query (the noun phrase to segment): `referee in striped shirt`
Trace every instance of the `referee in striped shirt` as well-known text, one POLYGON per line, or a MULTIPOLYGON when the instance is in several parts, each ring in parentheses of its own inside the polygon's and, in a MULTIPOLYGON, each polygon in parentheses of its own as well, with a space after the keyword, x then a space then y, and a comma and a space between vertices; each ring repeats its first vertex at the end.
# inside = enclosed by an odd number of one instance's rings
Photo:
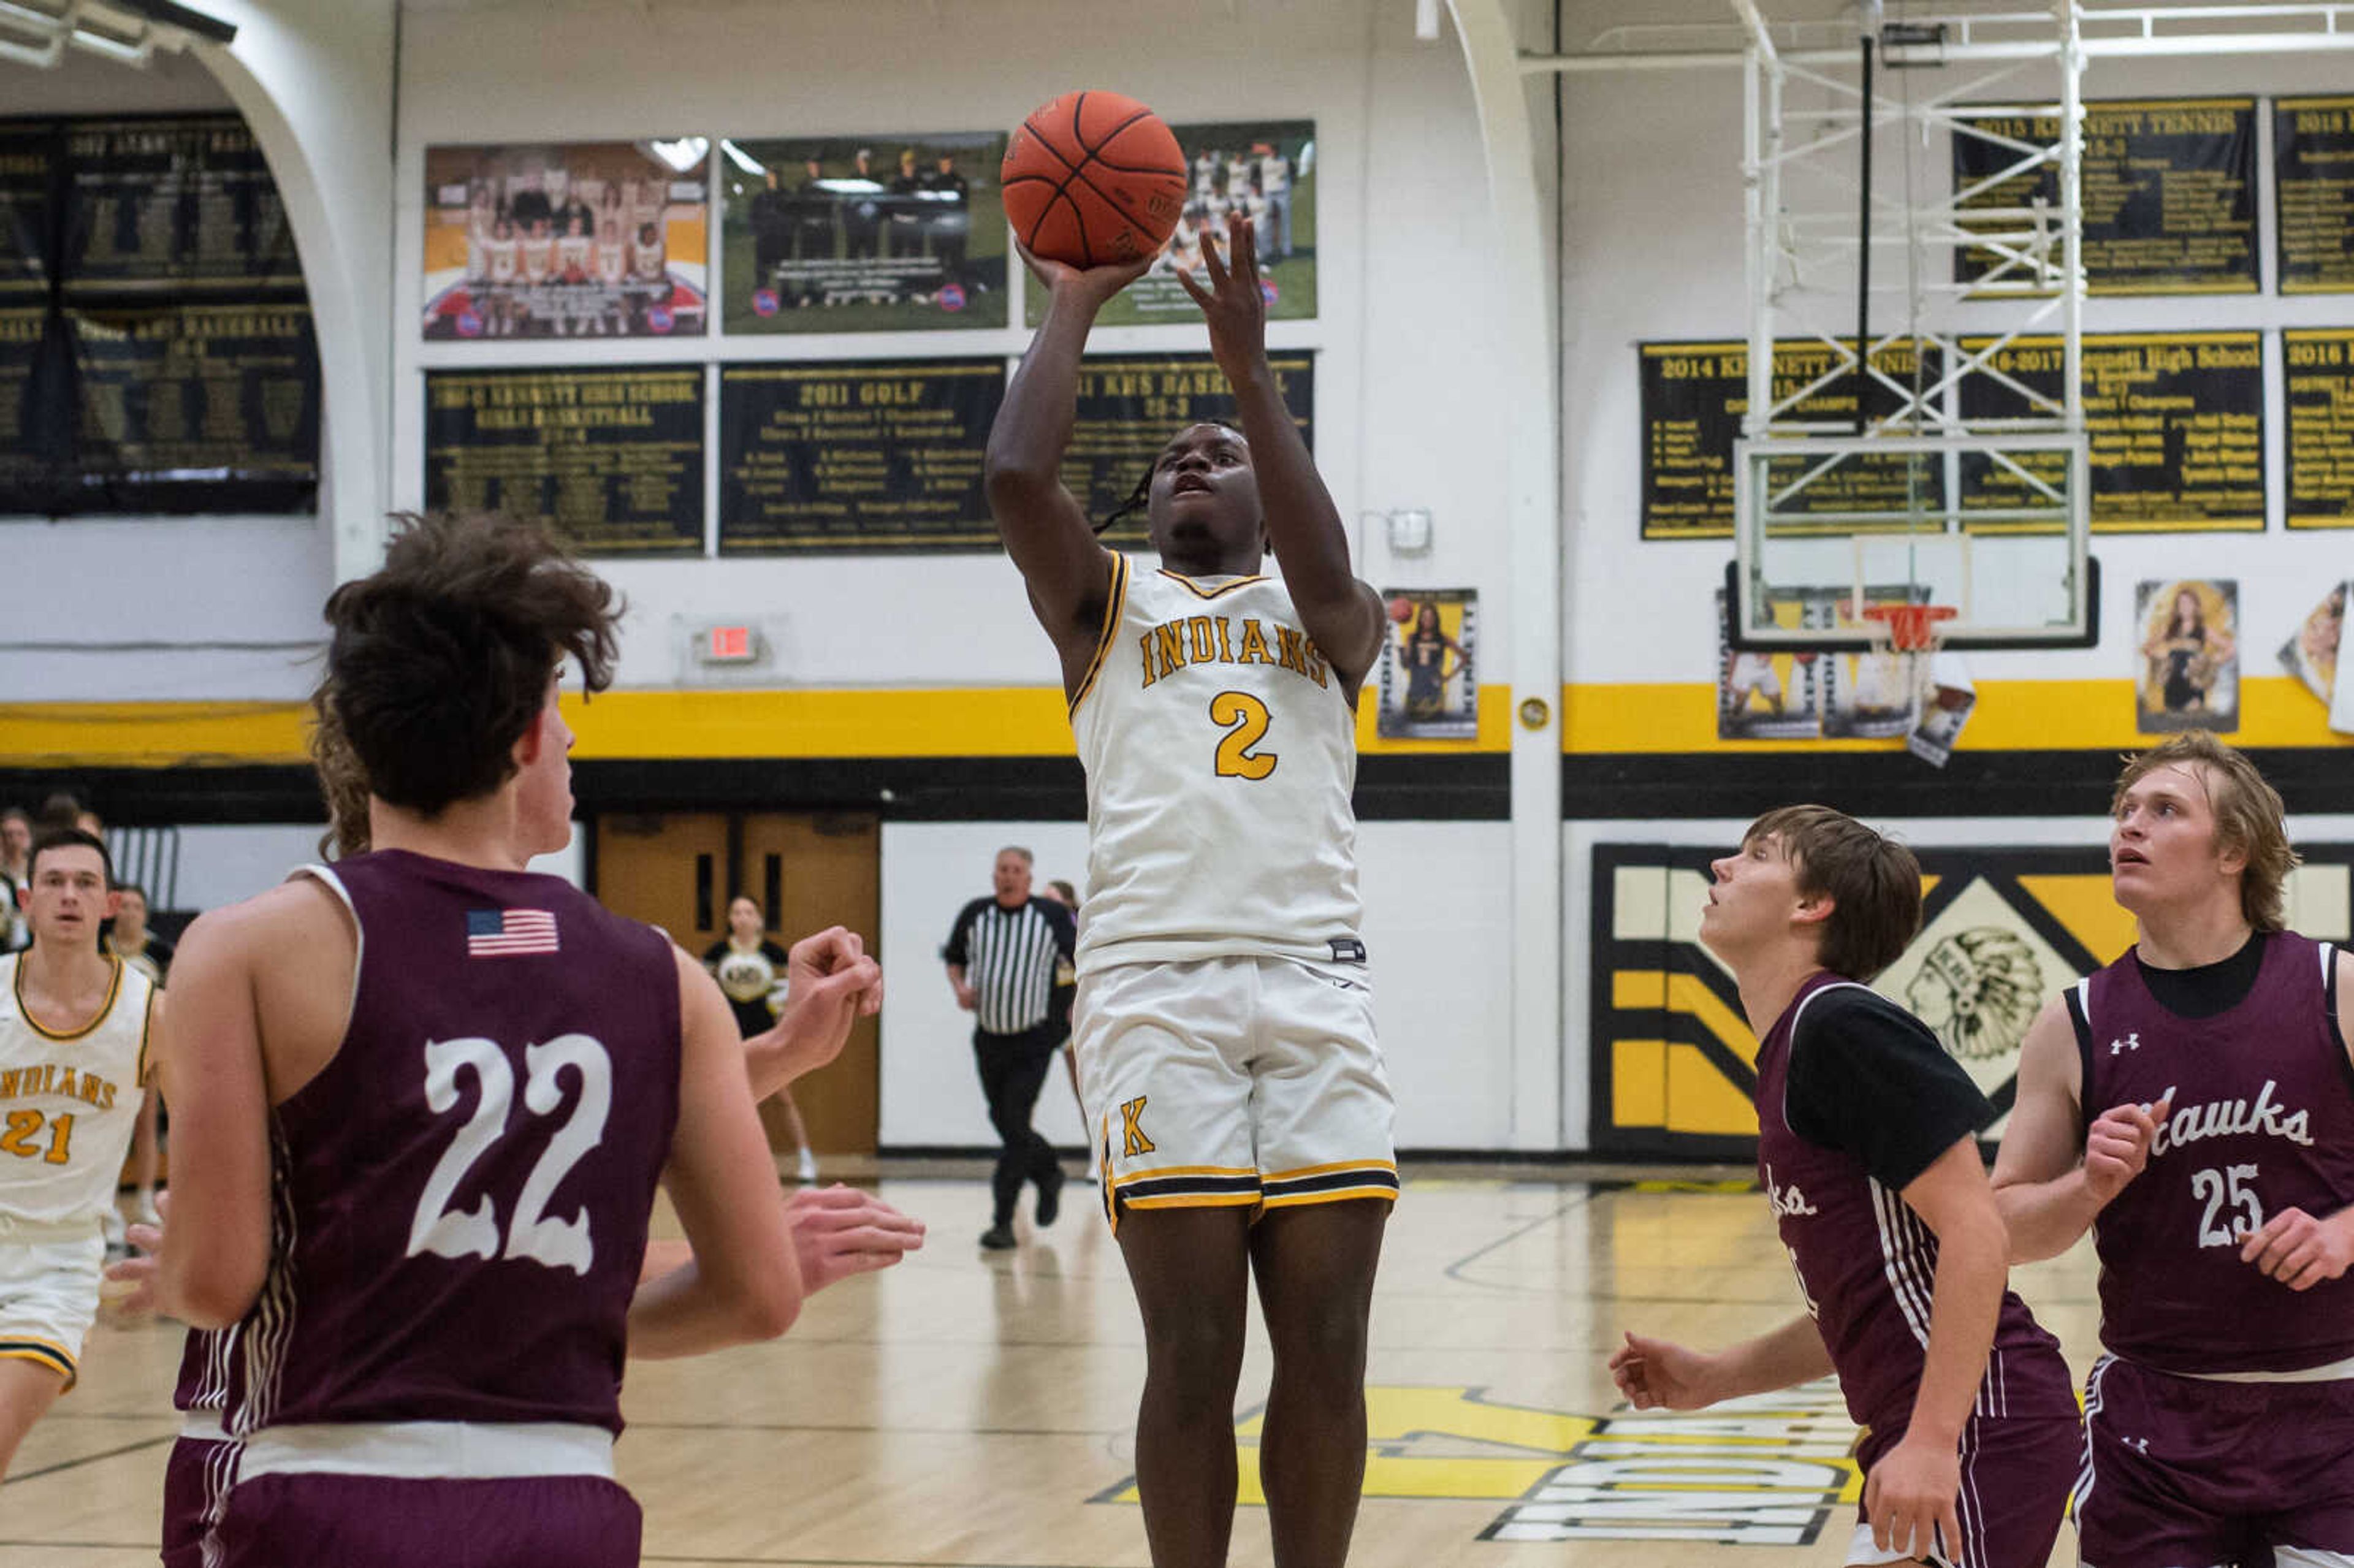
POLYGON ((1024 1181, 1036 1183, 1035 1224, 1050 1225, 1057 1215, 1064 1177, 1051 1144, 1030 1126, 1034 1106, 1055 1055, 1060 1036, 1050 1016, 1049 999, 1058 964, 1068 964, 1075 958, 1076 932, 1072 912, 1052 900, 1032 896, 1033 856, 1026 848, 1008 846, 995 856, 992 895, 975 899, 960 909, 942 954, 960 1007, 977 1014, 973 1041, 991 1120, 1003 1145, 992 1177, 993 1221, 979 1240, 984 1249, 1013 1248, 1013 1216, 1024 1181))

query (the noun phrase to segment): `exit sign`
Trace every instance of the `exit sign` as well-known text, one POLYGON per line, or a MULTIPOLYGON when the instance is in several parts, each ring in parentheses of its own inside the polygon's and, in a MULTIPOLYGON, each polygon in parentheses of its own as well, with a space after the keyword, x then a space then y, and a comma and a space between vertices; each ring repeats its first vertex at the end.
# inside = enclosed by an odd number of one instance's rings
POLYGON ((704 663, 748 663, 759 660, 763 652, 761 640, 757 630, 749 625, 715 625, 703 629, 698 652, 704 663))

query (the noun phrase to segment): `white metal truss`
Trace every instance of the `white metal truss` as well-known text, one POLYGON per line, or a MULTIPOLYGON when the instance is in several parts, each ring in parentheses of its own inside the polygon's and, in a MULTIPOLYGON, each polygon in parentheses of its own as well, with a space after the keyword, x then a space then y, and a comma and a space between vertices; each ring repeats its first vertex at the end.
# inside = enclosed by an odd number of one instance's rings
MULTIPOLYGON (((2202 4, 2113 4, 2086 0, 2080 7, 2080 48, 2089 58, 2354 51, 2354 0, 2225 0, 2202 4)), ((1576 54, 1522 54, 1522 69, 1532 74, 1739 67, 1755 33, 1737 18, 1722 24, 1639 24, 1612 27, 1594 37, 1576 54)), ((1952 30, 1939 46, 1913 53, 1910 63, 2050 56, 2058 47, 2049 33, 2048 12, 1991 7, 1951 16, 1952 30)), ((1833 67, 1854 56, 1855 24, 1850 20, 1772 23, 1768 36, 1785 63, 1833 67)))
POLYGON ((149 13, 151 8, 127 4, 107 4, 101 0, 0 0, 0 59, 46 69, 59 65, 68 44, 123 64, 143 68, 159 48, 178 52, 191 42, 189 31, 149 13))
MULTIPOLYGON (((1933 537, 1980 531, 2066 535, 2071 584, 2084 584, 2089 498, 2082 392, 2081 0, 2057 0, 2039 15, 2043 37, 2006 37, 2001 53, 1982 50, 1974 33, 1996 21, 2015 36, 2028 14, 1904 15, 1902 30, 1883 30, 1878 6, 1869 7, 1848 50, 1783 50, 1753 0, 1731 0, 1750 35, 1744 55, 1745 271, 1749 323, 1745 407, 1735 475, 1741 625, 1750 632, 1766 627, 1766 540, 1843 532, 1933 537), (2011 375, 2002 362, 2022 337, 2057 335, 2056 389, 2011 375), (1992 170, 1970 178, 1920 167, 1919 159, 1948 140, 1995 150, 1992 170), (1962 485, 1973 460, 2005 476, 2012 499, 1964 512, 1962 485), (1806 344, 1824 368, 1811 375, 1776 376, 1776 340, 1806 344), (1989 419, 1978 390, 1990 383, 2026 411, 1989 419), (1808 403, 1835 391, 1851 395, 1852 413, 1829 418, 1808 403), (1997 190, 2036 190, 2047 170, 2053 196, 1990 206, 1997 190), (1903 162, 1895 177, 1873 171, 1871 151, 1890 144, 1903 162), (1963 301, 2016 301, 1995 320, 1964 313, 1963 301), (1889 69, 1874 77, 1867 53, 1886 45, 1889 69)), ((2084 592, 2078 588, 2058 635, 2081 630, 2084 592)), ((1854 619, 1863 609, 1860 547, 1854 619)))

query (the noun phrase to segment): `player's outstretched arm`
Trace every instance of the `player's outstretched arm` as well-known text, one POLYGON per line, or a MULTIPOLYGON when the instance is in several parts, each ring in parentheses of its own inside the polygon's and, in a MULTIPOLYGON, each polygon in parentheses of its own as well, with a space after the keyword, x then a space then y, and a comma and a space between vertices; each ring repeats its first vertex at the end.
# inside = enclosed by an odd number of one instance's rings
POLYGON ((1091 651, 1099 632, 1110 581, 1110 562, 1079 504, 1058 477, 1075 427, 1080 363, 1087 335, 1102 305, 1150 268, 1150 259, 1136 265, 1080 270, 1020 251, 1049 294, 1045 319, 1014 376, 992 426, 985 460, 985 484, 989 503, 1010 556, 1023 575, 1034 611, 1060 651, 1091 651))
POLYGON ((1681 1345, 1625 1332, 1625 1344, 1610 1357, 1609 1366, 1619 1390, 1638 1409, 1695 1410, 1728 1399, 1779 1389, 1829 1374, 1833 1366, 1812 1319, 1801 1315, 1765 1335, 1714 1352, 1699 1351, 1681 1345))
POLYGON ((2041 1009, 2022 1043, 2015 1101, 1992 1175, 1998 1208, 2007 1226, 2009 1260, 2019 1264, 2057 1256, 2084 1234, 2110 1199, 2144 1168, 2164 1107, 2119 1107, 2105 1112, 2085 1128, 2083 1119, 2082 1069, 2073 1026, 2063 999, 2055 999, 2041 1009))
POLYGON ((160 1082, 173 1117, 172 1189, 175 1219, 159 1256, 157 1295, 164 1309, 199 1329, 221 1329, 242 1319, 264 1285, 271 1255, 269 1093, 258 1014, 253 911, 241 905, 201 916, 188 929, 179 948, 167 1011, 154 1023, 160 1082))
POLYGON ((692 1247, 692 1258, 681 1268, 639 1287, 627 1319, 630 1354, 643 1358, 684 1356, 783 1334, 798 1315, 803 1290, 774 1166, 749 1094, 742 1044, 729 1007, 716 983, 684 950, 673 949, 681 994, 682 1029, 679 1110, 664 1181, 692 1247))
POLYGON ((1942 1532, 1941 1551, 1952 1561, 1965 1561, 1956 1507, 1960 1481, 1958 1445, 1984 1375, 2007 1277, 2005 1226, 1988 1185, 1975 1135, 1960 1138, 1902 1191, 1903 1199, 1936 1235, 1939 1253, 1933 1283, 1930 1329, 1921 1380, 1904 1435, 1866 1477, 1865 1506, 1878 1547, 1925 1557, 1942 1532))
POLYGON ((840 1054, 856 1020, 878 1013, 883 999, 883 980, 879 966, 865 951, 862 937, 838 925, 801 939, 789 950, 787 1003, 773 1027, 744 1041, 745 1063, 755 1101, 765 1099, 805 1074, 832 1062, 840 1054))
POLYGON ((1203 310, 1209 326, 1213 355, 1235 392, 1271 541, 1289 594, 1307 631, 1352 694, 1378 657, 1386 622, 1376 593, 1352 575, 1346 529, 1285 404, 1265 349, 1266 304, 1257 267, 1255 228, 1246 215, 1235 213, 1228 217, 1227 247, 1231 266, 1220 260, 1215 245, 1202 248, 1206 289, 1187 271, 1178 272, 1180 281, 1203 310))
MULTIPOLYGON (((853 1275, 888 1268, 924 1245, 925 1224, 864 1191, 836 1183, 826 1188, 798 1188, 785 1201, 805 1294, 812 1294, 853 1275)), ((683 1267, 693 1259, 691 1245, 684 1240, 650 1241, 641 1274, 642 1281, 653 1279, 683 1267)))

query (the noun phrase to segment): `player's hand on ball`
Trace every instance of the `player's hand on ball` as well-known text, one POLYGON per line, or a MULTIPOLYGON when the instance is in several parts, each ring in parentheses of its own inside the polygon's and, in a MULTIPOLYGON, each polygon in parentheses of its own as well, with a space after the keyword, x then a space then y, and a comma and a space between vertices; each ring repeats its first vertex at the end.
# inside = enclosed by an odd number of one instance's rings
POLYGON ((1881 1459, 1866 1478, 1863 1504, 1876 1547, 1917 1559, 1925 1558, 1934 1551, 1951 1563, 1963 1561, 1963 1544, 1956 1508, 1960 1481, 1958 1452, 1954 1445, 1914 1440, 1910 1434, 1881 1459))
POLYGON ((2273 1215, 2263 1227, 2248 1235, 2239 1254, 2243 1262, 2254 1264, 2262 1273, 2297 1292, 2343 1276, 2354 1259, 2354 1237, 2349 1237, 2348 1215, 2344 1212, 2329 1220, 2317 1220, 2300 1209, 2292 1206, 2273 1215))
POLYGON ((1099 306, 1149 271, 1160 257, 1158 249, 1135 263, 1109 264, 1083 269, 1034 254, 1017 238, 1013 244, 1018 255, 1051 293, 1072 293, 1099 306))
POLYGON ((1206 290, 1187 269, 1177 271, 1178 281, 1204 312, 1209 329, 1213 355, 1231 382, 1238 379, 1263 357, 1267 307, 1256 255, 1255 227, 1248 217, 1238 211, 1227 215, 1227 260, 1221 260, 1216 245, 1205 241, 1201 249, 1203 270, 1210 281, 1206 290))
POLYGON ((1644 1338, 1628 1331, 1624 1334, 1625 1344, 1611 1355, 1608 1364, 1620 1393, 1638 1409, 1692 1410, 1704 1407, 1722 1396, 1714 1387, 1712 1357, 1672 1342, 1644 1338))
POLYGON ((924 1223, 899 1211, 869 1192, 838 1183, 825 1188, 799 1188, 786 1199, 804 1290, 813 1292, 849 1276, 887 1268, 924 1245, 924 1223))
POLYGON ((2171 1102, 2162 1101, 2151 1108, 2131 1104, 2112 1107, 2096 1118, 2087 1131, 2084 1169, 2087 1187, 2097 1201, 2105 1205, 2145 1168, 2158 1128, 2169 1112, 2171 1102))

